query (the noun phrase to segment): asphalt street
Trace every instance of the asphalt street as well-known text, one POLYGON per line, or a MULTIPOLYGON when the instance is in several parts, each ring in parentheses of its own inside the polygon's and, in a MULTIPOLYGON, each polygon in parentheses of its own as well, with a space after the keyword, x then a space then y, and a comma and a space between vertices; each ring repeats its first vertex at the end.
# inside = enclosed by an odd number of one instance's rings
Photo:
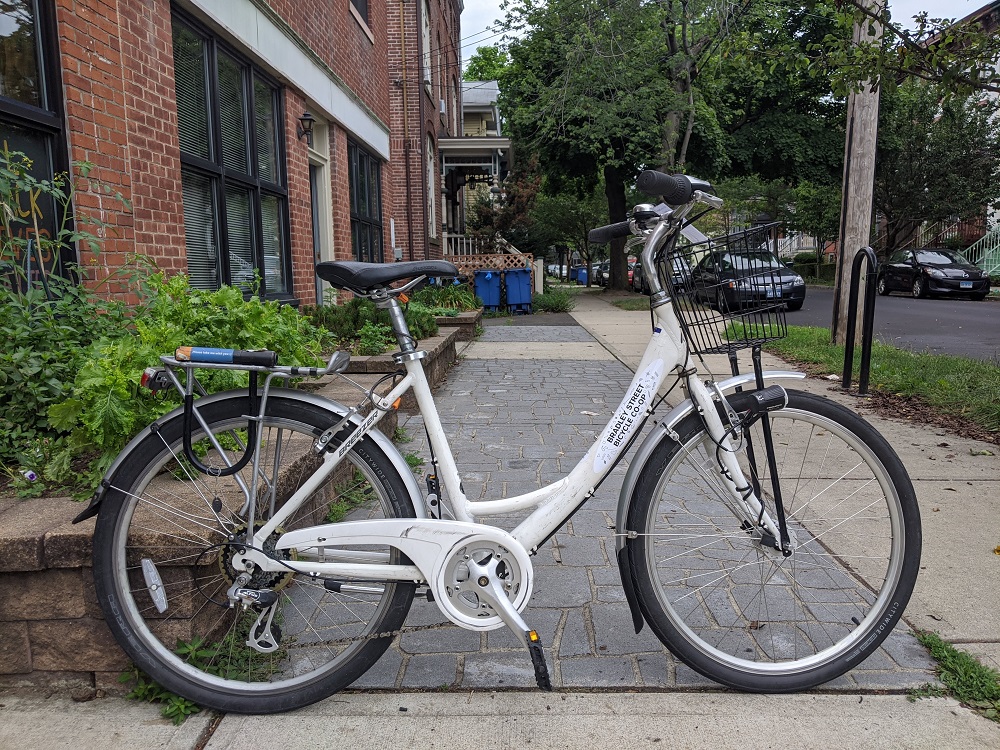
MULTIPOLYGON (((882 297, 876 296, 875 319, 875 333, 878 340, 909 351, 957 355, 1000 364, 1000 304, 991 300, 976 302, 962 298, 931 298, 919 299, 897 294, 882 297)), ((828 328, 831 324, 834 299, 833 288, 809 287, 803 309, 787 314, 788 325, 818 326, 828 328)))

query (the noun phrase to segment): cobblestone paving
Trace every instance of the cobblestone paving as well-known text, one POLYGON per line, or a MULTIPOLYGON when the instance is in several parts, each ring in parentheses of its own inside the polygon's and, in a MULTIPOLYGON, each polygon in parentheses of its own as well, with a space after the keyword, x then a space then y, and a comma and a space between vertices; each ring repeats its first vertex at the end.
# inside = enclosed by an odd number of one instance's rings
MULTIPOLYGON (((585 453, 603 427, 631 378, 631 372, 618 362, 516 360, 503 361, 462 358, 435 395, 442 421, 456 456, 467 494, 472 498, 492 499, 526 492, 564 476, 585 453)), ((625 468, 619 465, 592 499, 534 556, 535 590, 522 616, 541 636, 554 688, 638 688, 665 689, 719 688, 672 657, 646 626, 637 636, 621 586, 614 554, 613 521, 625 468)), ((438 630, 403 633, 375 666, 353 684, 355 688, 465 689, 530 688, 535 686, 530 658, 507 629, 478 633, 448 625, 438 630)), ((933 680, 932 661, 905 628, 897 628, 880 651, 859 667, 824 686, 825 691, 904 690, 933 680)), ((521 326, 489 325, 480 341, 593 342, 592 337, 580 326, 521 326)), ((429 458, 421 418, 400 415, 411 441, 402 450, 429 458)), ((407 626, 447 622, 435 604, 416 598, 407 626)), ((517 516, 490 520, 508 530, 516 526, 517 516)))

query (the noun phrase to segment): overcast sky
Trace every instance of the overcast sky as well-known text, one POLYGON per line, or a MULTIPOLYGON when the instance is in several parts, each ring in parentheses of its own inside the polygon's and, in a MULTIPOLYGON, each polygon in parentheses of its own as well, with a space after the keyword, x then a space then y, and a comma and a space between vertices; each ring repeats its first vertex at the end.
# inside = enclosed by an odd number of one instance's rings
MULTIPOLYGON (((463 12, 461 16, 462 56, 463 66, 473 54, 478 46, 490 46, 498 42, 500 37, 488 29, 501 15, 500 0, 465 0, 463 12)), ((931 18, 961 18, 988 4, 988 0, 890 0, 890 8, 895 21, 904 24, 917 13, 926 10, 931 18)))

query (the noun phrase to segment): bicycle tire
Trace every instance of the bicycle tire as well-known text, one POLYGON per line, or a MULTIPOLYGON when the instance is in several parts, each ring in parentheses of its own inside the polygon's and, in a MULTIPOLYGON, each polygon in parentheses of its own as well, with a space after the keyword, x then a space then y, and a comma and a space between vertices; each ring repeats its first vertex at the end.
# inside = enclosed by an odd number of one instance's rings
MULTIPOLYGON (((137 445, 114 478, 101 505, 94 537, 94 571, 97 596, 111 631, 136 666, 167 689, 202 706, 226 712, 267 713, 286 711, 318 701, 350 684, 374 664, 390 644, 392 636, 370 638, 376 633, 391 633, 402 626, 415 593, 413 583, 366 584, 374 593, 328 591, 323 582, 294 572, 261 574, 248 587, 278 591, 272 637, 278 649, 265 654, 246 645, 249 631, 258 626, 258 611, 226 608, 226 592, 236 574, 226 567, 230 536, 238 539, 247 529, 238 507, 247 497, 234 478, 200 475, 181 460, 182 416, 168 418, 137 445), (153 593, 157 581, 142 570, 147 558, 161 582, 168 609, 159 614, 153 593)), ((396 468, 374 440, 367 436, 351 449, 345 462, 283 526, 282 532, 326 522, 334 504, 346 519, 415 516, 410 495, 396 468)), ((262 475, 275 484, 275 508, 310 475, 320 460, 311 450, 316 437, 343 415, 286 391, 273 390, 269 396, 262 430, 262 475)), ((222 449, 236 451, 250 406, 245 393, 208 403, 200 410, 213 434, 222 436, 222 449)), ((272 513, 266 482, 257 495, 269 499, 258 508, 258 521, 272 513)), ((221 465, 220 454, 210 446, 202 460, 221 465)), ((407 562, 400 552, 384 547, 392 563, 407 562)), ((205 450, 204 431, 199 429, 192 439, 205 450)), ((250 487, 251 466, 237 474, 250 487)))
MULTIPOLYGON (((626 543, 640 607, 652 630, 676 657, 699 673, 729 687, 752 692, 786 693, 815 687, 847 672, 868 657, 891 632, 907 604, 919 569, 921 540, 919 512, 913 487, 898 456, 875 429, 852 411, 821 397, 789 390, 788 407, 769 413, 782 494, 794 552, 788 557, 760 543, 760 533, 749 534, 727 507, 712 444, 697 413, 689 415, 676 428, 680 441, 664 437, 642 470, 631 498, 626 530, 638 534, 626 543)), ((752 431, 762 490, 774 519, 773 499, 759 422, 752 431)), ((746 443, 740 446, 740 464, 749 477, 746 443)))

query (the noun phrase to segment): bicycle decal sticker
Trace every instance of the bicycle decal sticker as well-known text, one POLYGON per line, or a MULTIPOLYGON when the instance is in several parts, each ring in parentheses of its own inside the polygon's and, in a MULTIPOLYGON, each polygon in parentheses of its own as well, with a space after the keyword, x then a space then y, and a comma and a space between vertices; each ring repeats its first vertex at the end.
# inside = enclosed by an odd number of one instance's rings
POLYGON ((609 466, 627 443, 633 430, 641 424, 648 405, 655 395, 655 391, 662 380, 664 363, 662 359, 656 359, 650 363, 642 373, 637 374, 634 380, 634 385, 621 404, 601 436, 595 453, 594 470, 600 474, 609 466))

